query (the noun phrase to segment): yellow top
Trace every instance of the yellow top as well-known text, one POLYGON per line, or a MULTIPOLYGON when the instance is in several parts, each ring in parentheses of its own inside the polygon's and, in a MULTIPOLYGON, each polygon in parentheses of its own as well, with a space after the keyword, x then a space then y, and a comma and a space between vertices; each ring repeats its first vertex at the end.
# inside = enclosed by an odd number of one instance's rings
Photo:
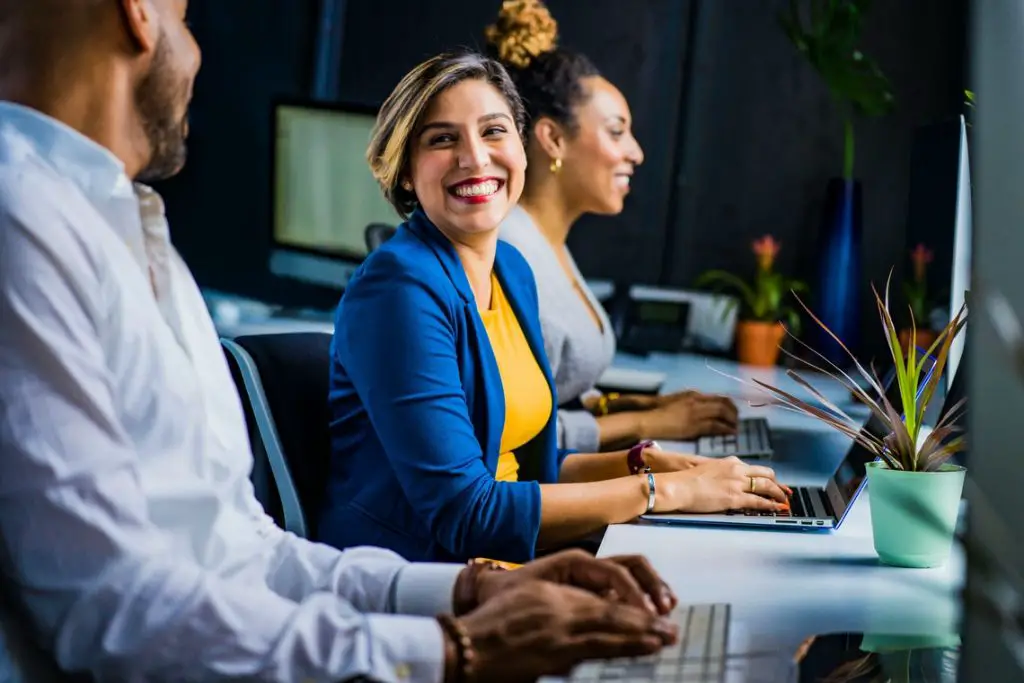
POLYGON ((514 452, 538 435, 546 425, 551 415, 552 405, 551 390, 497 278, 492 274, 492 293, 490 309, 480 313, 499 368, 505 399, 505 417, 500 446, 501 453, 495 477, 500 481, 517 481, 519 465, 514 452))

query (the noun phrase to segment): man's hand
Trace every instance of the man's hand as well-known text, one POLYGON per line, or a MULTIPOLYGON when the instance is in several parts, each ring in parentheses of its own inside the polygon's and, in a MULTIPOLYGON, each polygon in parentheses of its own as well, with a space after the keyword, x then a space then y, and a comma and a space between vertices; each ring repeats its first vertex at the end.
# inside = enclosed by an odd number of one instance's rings
POLYGON ((646 559, 640 556, 626 556, 598 559, 581 550, 568 550, 533 562, 513 571, 488 571, 477 574, 476 604, 482 605, 520 584, 539 580, 576 587, 600 596, 657 614, 668 614, 677 604, 676 597, 646 559))
MULTIPOLYGON (((677 638, 677 628, 645 609, 606 600, 579 588, 526 578, 521 569, 509 572, 489 572, 483 575, 490 579, 503 574, 508 579, 521 575, 514 583, 507 583, 485 600, 481 600, 481 607, 460 618, 474 649, 474 680, 499 683, 529 681, 548 675, 564 675, 584 660, 640 656, 656 652, 677 638)), ((598 577, 605 568, 595 570, 593 564, 569 562, 571 568, 565 569, 561 560, 553 564, 563 568, 547 570, 554 576, 569 577, 580 571, 586 582, 606 583, 598 577)), ((613 581, 622 588, 624 583, 613 581)))

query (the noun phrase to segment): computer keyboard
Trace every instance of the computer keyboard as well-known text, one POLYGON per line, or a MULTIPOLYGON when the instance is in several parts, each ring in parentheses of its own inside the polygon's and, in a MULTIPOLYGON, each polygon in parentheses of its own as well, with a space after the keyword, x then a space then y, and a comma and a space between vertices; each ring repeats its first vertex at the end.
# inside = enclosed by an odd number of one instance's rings
POLYGON ((725 457, 732 456, 753 458, 758 457, 762 458, 771 457, 773 452, 770 431, 767 420, 763 418, 748 418, 739 421, 737 435, 717 435, 698 438, 696 450, 698 454, 710 457, 725 457))
POLYGON ((637 658, 586 662, 575 669, 568 680, 572 683, 601 683, 605 682, 632 683, 641 681, 655 683, 724 683, 727 666, 728 638, 730 622, 730 606, 726 604, 678 606, 671 617, 679 627, 679 638, 677 642, 654 655, 637 658))

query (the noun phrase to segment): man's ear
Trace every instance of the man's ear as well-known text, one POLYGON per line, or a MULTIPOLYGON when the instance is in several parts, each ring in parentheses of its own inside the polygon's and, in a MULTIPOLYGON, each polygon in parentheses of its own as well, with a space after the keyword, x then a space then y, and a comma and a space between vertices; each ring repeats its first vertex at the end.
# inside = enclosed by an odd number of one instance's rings
POLYGON ((548 117, 541 117, 535 122, 532 133, 533 138, 543 151, 552 159, 560 159, 564 157, 567 143, 565 131, 559 123, 548 117))
POLYGON ((156 8, 153 0, 117 0, 129 39, 142 52, 152 52, 156 47, 160 33, 156 8))

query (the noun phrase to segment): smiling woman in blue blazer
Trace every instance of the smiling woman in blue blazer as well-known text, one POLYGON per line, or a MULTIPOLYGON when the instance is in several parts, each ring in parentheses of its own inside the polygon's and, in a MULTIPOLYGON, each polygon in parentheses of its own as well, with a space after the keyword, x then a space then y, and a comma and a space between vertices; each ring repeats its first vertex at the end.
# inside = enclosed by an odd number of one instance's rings
POLYGON ((736 507, 776 508, 785 499, 770 469, 663 452, 647 441, 619 453, 583 454, 556 450, 553 384, 541 336, 536 287, 528 264, 514 248, 498 241, 498 227, 520 195, 524 183, 523 106, 504 68, 494 61, 472 53, 435 57, 409 72, 382 107, 367 156, 386 197, 407 220, 392 239, 368 257, 350 281, 337 310, 330 381, 332 460, 325 505, 317 527, 321 540, 340 547, 371 545, 390 548, 412 560, 467 560, 478 556, 519 563, 533 558, 537 550, 579 539, 611 523, 625 522, 648 510, 716 511, 736 507))

